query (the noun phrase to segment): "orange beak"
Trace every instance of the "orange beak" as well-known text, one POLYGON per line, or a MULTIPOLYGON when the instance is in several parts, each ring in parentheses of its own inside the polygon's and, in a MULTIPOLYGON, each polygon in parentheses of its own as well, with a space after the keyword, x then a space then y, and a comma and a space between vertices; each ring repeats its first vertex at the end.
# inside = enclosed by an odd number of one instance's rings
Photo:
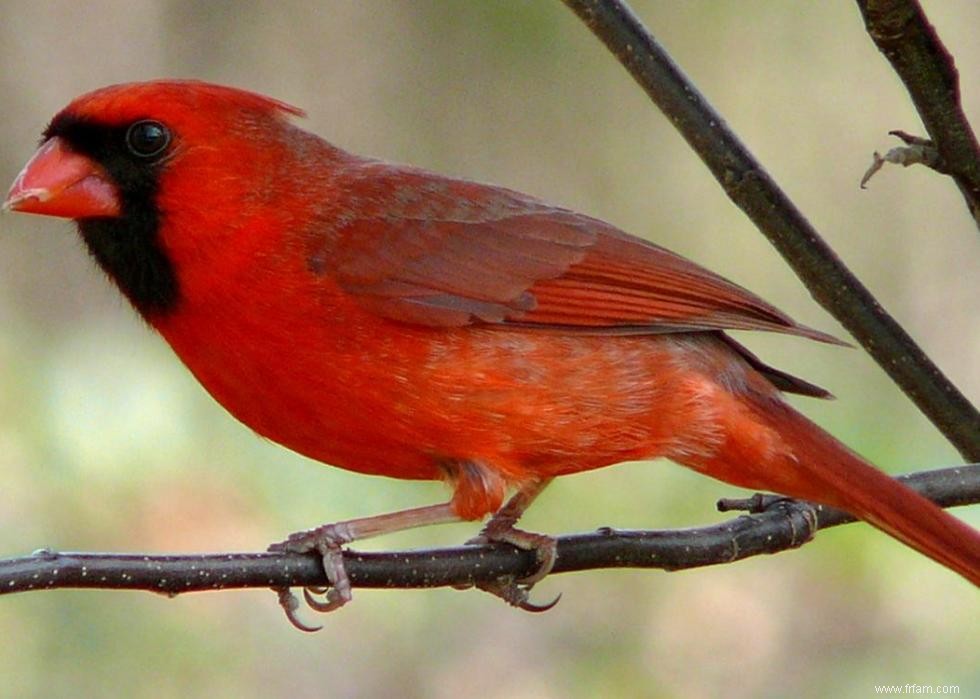
POLYGON ((120 196, 117 189, 103 169, 89 158, 72 151, 61 138, 53 137, 44 143, 26 165, 15 180, 2 206, 6 210, 76 219, 104 217, 118 217, 121 212, 120 196))

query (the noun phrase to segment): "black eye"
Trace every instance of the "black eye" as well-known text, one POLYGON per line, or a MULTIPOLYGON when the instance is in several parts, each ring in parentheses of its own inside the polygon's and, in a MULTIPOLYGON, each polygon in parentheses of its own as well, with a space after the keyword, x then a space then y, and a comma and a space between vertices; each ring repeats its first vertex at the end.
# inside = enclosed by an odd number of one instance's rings
POLYGON ((126 131, 126 145, 132 154, 141 158, 152 158, 161 154, 167 147, 172 139, 169 129, 160 122, 149 120, 134 122, 126 131))

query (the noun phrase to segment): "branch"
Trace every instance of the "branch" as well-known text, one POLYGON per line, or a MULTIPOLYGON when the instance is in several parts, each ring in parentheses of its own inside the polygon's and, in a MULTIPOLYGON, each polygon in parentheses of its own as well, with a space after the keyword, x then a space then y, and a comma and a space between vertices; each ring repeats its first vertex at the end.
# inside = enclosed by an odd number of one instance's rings
POLYGON ((563 0, 608 47, 699 155, 736 205, 743 210, 792 267, 816 300, 844 326, 962 455, 966 461, 980 461, 980 413, 939 369, 841 261, 716 112, 622 0, 563 0))
MULTIPOLYGON (((765 509, 758 514, 746 515, 712 526, 668 531, 642 531, 602 528, 594 533, 559 537, 554 574, 602 568, 658 568, 670 571, 721 564, 803 546, 819 530, 854 521, 848 513, 818 505, 771 496, 758 496, 742 501, 721 501, 718 509, 765 509)), ((158 555, 57 552, 42 550, 29 556, 0 560, 0 595, 43 589, 78 588, 143 590, 173 596, 185 592, 245 588, 320 586, 327 584, 320 559, 314 555, 275 553, 246 553, 183 555, 158 555)), ((423 588, 470 585, 506 576, 525 577, 538 567, 534 555, 506 545, 490 545, 380 553, 344 552, 345 565, 355 588, 423 588)), ((980 463, 899 477, 902 481, 943 507, 980 503, 980 463)))
POLYGON ((980 227, 980 145, 963 111, 957 71, 952 57, 929 22, 917 0, 856 0, 870 37, 888 60, 904 84, 942 161, 943 171, 954 179, 964 196, 968 207, 976 223, 980 227))

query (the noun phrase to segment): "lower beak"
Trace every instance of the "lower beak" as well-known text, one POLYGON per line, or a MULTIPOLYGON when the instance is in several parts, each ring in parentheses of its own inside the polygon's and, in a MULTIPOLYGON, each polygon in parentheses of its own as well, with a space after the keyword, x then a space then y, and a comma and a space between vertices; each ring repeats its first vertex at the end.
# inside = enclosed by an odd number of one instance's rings
POLYGON ((72 151, 60 137, 53 137, 45 142, 25 166, 14 182, 2 206, 4 210, 47 215, 75 219, 103 217, 118 217, 121 212, 120 198, 117 188, 110 180, 103 168, 89 158, 72 151))

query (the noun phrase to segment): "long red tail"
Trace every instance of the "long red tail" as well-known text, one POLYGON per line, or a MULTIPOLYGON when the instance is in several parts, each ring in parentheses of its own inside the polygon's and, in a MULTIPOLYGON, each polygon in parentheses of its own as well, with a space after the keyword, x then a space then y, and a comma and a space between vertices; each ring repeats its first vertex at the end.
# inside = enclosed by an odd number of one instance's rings
POLYGON ((779 399, 743 396, 742 410, 727 427, 727 441, 721 453, 695 467, 724 480, 757 489, 771 489, 782 494, 826 504, 848 512, 880 529, 980 586, 980 533, 895 479, 880 471, 779 399))

